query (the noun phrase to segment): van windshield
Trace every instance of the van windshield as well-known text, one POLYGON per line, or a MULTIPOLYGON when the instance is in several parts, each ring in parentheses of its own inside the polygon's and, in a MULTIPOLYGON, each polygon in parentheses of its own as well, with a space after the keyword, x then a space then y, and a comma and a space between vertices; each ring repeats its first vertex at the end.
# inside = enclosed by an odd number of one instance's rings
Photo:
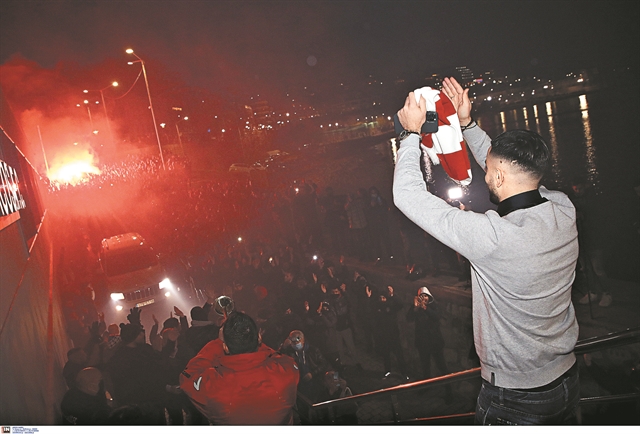
POLYGON ((104 267, 106 275, 111 276, 116 276, 152 267, 158 264, 158 260, 153 251, 149 248, 143 248, 141 249, 127 250, 119 252, 111 252, 104 258, 105 262, 104 267))

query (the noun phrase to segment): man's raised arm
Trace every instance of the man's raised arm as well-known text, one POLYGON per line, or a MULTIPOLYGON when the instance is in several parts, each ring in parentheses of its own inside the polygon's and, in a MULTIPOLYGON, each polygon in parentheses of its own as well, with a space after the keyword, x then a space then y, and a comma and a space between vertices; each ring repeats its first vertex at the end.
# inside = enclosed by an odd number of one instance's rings
POLYGON ((463 131, 463 135, 476 160, 482 169, 486 171, 486 158, 487 152, 491 144, 491 140, 488 136, 477 124, 471 116, 471 111, 472 105, 468 95, 469 88, 463 89, 457 81, 452 77, 448 77, 443 80, 443 87, 442 91, 449 97, 457 111, 459 121, 463 131))

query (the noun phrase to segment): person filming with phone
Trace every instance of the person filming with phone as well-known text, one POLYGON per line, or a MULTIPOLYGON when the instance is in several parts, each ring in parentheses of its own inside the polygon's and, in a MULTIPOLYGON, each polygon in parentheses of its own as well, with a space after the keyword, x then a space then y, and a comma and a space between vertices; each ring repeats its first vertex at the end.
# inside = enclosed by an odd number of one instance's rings
POLYGON ((578 325, 571 299, 578 249, 575 208, 564 193, 548 190, 539 184, 550 163, 552 153, 539 134, 524 130, 506 131, 492 140, 471 116, 471 102, 467 93, 454 78, 444 78, 442 91, 453 103, 465 139, 477 162, 486 171, 485 180, 492 200, 498 208, 482 213, 460 210, 429 192, 420 169, 420 131, 426 117, 426 101, 422 96, 418 102, 411 92, 397 116, 405 131, 401 134, 393 186, 394 204, 411 220, 435 238, 467 258, 471 265, 474 342, 481 366, 482 385, 476 405, 476 424, 560 424, 570 420, 579 401, 579 380, 574 347, 578 337, 578 325))

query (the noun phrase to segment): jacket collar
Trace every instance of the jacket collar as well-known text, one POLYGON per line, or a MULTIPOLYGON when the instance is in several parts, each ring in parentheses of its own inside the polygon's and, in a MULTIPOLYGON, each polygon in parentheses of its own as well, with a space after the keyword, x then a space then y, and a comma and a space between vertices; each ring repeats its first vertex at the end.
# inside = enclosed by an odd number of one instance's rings
POLYGON ((538 190, 532 190, 517 194, 501 201, 498 206, 497 211, 500 216, 503 217, 516 210, 528 208, 547 202, 547 199, 541 196, 538 190))

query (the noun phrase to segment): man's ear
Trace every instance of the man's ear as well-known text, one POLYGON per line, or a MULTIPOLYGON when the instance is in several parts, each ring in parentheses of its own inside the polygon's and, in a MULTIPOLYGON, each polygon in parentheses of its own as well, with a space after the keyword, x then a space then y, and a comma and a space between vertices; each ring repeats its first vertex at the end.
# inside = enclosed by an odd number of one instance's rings
POLYGON ((223 343, 223 349, 225 354, 229 355, 230 353, 227 345, 225 344, 227 343, 223 343))
POLYGON ((505 171, 501 168, 499 167, 495 169, 495 173, 493 175, 495 180, 495 184, 496 188, 498 188, 502 186, 505 180, 505 171))
POLYGON ((258 344, 259 346, 262 342, 262 338, 263 330, 261 329, 259 329, 258 336, 258 344))

